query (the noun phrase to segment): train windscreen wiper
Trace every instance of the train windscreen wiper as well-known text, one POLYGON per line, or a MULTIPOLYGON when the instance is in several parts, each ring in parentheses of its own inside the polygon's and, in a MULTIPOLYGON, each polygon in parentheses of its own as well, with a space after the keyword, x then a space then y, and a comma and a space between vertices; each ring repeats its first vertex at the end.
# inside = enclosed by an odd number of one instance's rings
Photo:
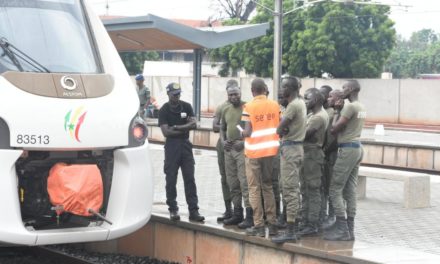
POLYGON ((50 73, 50 72, 47 68, 42 65, 25 53, 10 43, 6 38, 2 37, 0 39, 0 46, 3 50, 3 52, 4 52, 2 56, 7 55, 8 57, 11 61, 19 70, 23 72, 24 71, 23 67, 17 58, 18 58, 25 62, 29 65, 33 67, 35 69, 40 72, 43 72, 50 73))

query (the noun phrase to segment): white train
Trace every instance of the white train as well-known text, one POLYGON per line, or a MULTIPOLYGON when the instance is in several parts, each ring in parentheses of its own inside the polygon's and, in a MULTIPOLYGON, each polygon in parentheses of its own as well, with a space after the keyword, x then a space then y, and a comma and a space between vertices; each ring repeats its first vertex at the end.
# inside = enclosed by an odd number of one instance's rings
POLYGON ((136 91, 116 50, 100 20, 84 0, 0 0, 0 222, 0 244, 37 245, 111 240, 126 235, 143 226, 150 219, 153 196, 153 177, 146 137, 147 131, 144 122, 137 117, 139 102, 136 91), (57 204, 48 189, 48 179, 51 169, 61 163, 82 168, 89 166, 97 168, 99 187, 75 197, 75 185, 89 186, 86 177, 74 173, 66 176, 70 183, 63 186, 52 186, 59 197, 69 202, 74 201, 87 204, 88 199, 102 200, 96 209, 88 208, 83 214, 67 209, 65 204, 57 204))

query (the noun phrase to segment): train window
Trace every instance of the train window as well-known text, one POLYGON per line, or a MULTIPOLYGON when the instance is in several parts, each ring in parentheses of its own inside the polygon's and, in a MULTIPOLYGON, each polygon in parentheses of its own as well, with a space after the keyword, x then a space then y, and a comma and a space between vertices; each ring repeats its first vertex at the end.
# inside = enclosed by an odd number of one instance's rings
POLYGON ((101 70, 96 60, 97 56, 88 33, 88 28, 80 0, 22 0, 18 1, 0 0, 0 74, 6 70, 17 71, 31 71, 35 72, 42 71, 76 73, 100 73, 101 70))

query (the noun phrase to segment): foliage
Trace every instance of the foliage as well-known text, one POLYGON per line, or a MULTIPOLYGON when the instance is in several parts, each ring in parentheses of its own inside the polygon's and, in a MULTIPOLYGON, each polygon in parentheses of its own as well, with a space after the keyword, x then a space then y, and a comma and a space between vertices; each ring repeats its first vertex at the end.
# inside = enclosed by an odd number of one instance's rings
MULTIPOLYGON (((374 5, 349 5, 331 2, 323 2, 306 8, 300 9, 285 16, 283 20, 283 53, 282 62, 283 72, 302 77, 306 76, 319 77, 326 72, 335 77, 344 78, 360 78, 377 77, 380 73, 386 60, 389 56, 394 43, 395 33, 392 22, 388 17, 389 7, 374 5)), ((259 76, 266 77, 272 76, 273 52, 273 24, 272 21, 266 36, 223 48, 213 54, 222 55, 213 58, 225 61, 225 67, 230 67, 232 60, 235 68, 241 66, 249 73, 253 73, 259 76)), ((272 14, 264 8, 257 7, 257 15, 250 21, 255 24, 273 20, 272 14)), ((283 6, 284 12, 293 9, 292 1, 284 1, 283 6)), ((267 7, 273 7, 273 0, 258 1, 267 7)))
POLYGON ((130 75, 134 75, 143 72, 144 62, 147 60, 151 60, 155 61, 159 60, 159 54, 156 52, 122 52, 119 54, 127 70, 130 75))
POLYGON ((429 29, 424 29, 413 33, 409 40, 406 40, 400 36, 398 37, 396 45, 392 52, 390 57, 387 62, 385 68, 388 71, 392 72, 394 77, 399 78, 415 77, 419 74, 428 73, 440 73, 440 35, 429 29))

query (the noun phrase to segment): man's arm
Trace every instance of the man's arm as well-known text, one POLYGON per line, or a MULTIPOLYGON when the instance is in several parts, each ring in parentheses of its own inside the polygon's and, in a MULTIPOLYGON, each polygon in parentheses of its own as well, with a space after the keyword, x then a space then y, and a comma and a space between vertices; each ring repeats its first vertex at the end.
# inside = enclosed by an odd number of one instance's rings
POLYGON ((220 127, 220 138, 221 140, 225 151, 230 151, 232 147, 233 143, 234 142, 230 142, 232 141, 227 140, 227 134, 226 136, 227 130, 227 125, 225 121, 223 114, 222 117, 220 127))
MULTIPOLYGON (((310 140, 319 130, 323 124, 317 120, 316 121, 314 120, 310 120, 309 125, 306 130, 305 141, 311 142, 310 141, 310 140)), ((311 118, 313 119, 313 117, 311 118)))
POLYGON ((250 137, 252 133, 252 125, 250 121, 244 121, 244 129, 242 133, 242 136, 245 137, 250 137))
POLYGON ((217 114, 215 115, 214 115, 212 127, 213 128, 213 132, 218 133, 220 130, 220 118, 217 114))
POLYGON ((160 127, 162 132, 165 137, 174 136, 182 135, 184 132, 185 131, 180 131, 175 129, 173 125, 173 127, 168 126, 168 124, 162 124, 160 127))
POLYGON ((175 130, 185 132, 196 129, 197 125, 197 122, 193 116, 189 116, 191 117, 188 117, 187 123, 183 125, 177 125, 173 126, 175 130))
POLYGON ((283 117, 278 127, 277 128, 276 133, 281 136, 285 135, 290 130, 288 129, 292 121, 293 120, 287 117, 283 117))

